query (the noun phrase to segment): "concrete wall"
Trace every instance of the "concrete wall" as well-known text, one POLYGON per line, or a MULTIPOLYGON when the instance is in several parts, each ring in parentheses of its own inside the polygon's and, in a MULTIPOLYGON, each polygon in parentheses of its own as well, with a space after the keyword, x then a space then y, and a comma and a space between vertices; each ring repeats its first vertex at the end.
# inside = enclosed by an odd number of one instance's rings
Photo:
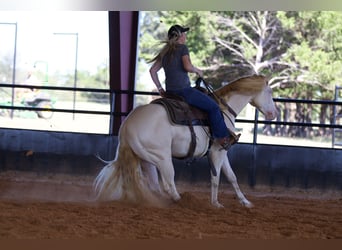
POLYGON ((308 148, 304 147, 285 146, 256 145, 242 144, 232 150, 229 154, 233 168, 237 174, 241 168, 247 175, 246 181, 251 185, 259 184, 278 185, 290 187, 295 186, 306 188, 318 187, 321 188, 335 188, 342 189, 342 151, 335 149, 308 148))
MULTIPOLYGON (((106 160, 114 159, 117 142, 117 138, 112 136, 93 134, 66 133, 7 129, 0 129, 0 171, 11 169, 18 170, 37 171, 37 173, 55 173, 60 172, 76 174, 89 174, 94 175, 105 165, 95 157, 97 155, 106 160)), ((240 143, 234 146, 228 153, 232 167, 240 183, 245 183, 253 186, 262 184, 278 186, 310 188, 324 188, 342 189, 342 150, 299 147, 290 146, 256 145, 240 143)), ((210 182, 210 170, 206 157, 194 160, 189 166, 185 161, 175 160, 176 179, 184 179, 191 182, 204 181, 210 182)))
POLYGON ((58 132, 38 131, 7 129, 0 129, 0 171, 9 170, 20 170, 35 171, 38 173, 57 173, 90 174, 95 175, 104 164, 98 160, 97 155, 106 160, 114 159, 117 142, 117 137, 105 135, 95 134, 69 133, 58 132))
POLYGON ((38 153, 70 154, 73 155, 89 155, 98 153, 105 158, 114 155, 117 142, 117 138, 113 136, 102 135, 98 134, 68 133, 61 132, 39 131, 8 129, 0 129, 0 150, 17 151, 24 151, 31 150, 38 153))
MULTIPOLYGON (((342 151, 334 149, 308 148, 302 147, 281 146, 267 145, 256 145, 240 143, 229 149, 228 155, 232 168, 236 175, 239 183, 249 184, 250 186, 261 185, 307 188, 336 189, 342 190, 342 151)), ((176 177, 193 181, 210 181, 210 170, 206 158, 203 158, 188 166, 183 161, 176 161, 176 177)), ((222 172, 221 181, 227 182, 225 177, 222 172)))

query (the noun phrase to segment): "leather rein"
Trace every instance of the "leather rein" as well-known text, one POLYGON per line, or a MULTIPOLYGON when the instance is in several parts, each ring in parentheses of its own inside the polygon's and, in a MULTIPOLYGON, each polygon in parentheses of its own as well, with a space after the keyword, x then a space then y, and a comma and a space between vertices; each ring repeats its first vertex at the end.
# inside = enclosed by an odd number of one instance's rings
MULTIPOLYGON (((221 103, 222 105, 226 107, 228 112, 233 115, 234 119, 235 118, 237 117, 237 114, 230 105, 225 102, 220 96, 216 95, 214 90, 210 84, 206 82, 203 78, 198 78, 196 81, 196 85, 199 86, 201 81, 203 82, 206 87, 207 90, 210 96, 211 96, 215 99, 217 103, 221 103)), ((233 126, 234 128, 234 123, 232 120, 226 113, 222 112, 228 119, 233 126)))

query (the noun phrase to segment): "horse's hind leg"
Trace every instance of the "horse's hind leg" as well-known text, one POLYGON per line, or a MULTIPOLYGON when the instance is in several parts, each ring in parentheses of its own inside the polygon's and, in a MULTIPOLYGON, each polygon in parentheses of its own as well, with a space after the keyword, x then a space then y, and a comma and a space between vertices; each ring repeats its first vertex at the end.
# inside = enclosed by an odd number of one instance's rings
POLYGON ((174 167, 171 159, 167 159, 169 160, 164 160, 160 161, 157 167, 158 167, 162 180, 165 191, 171 196, 174 201, 176 201, 180 199, 181 198, 176 188, 174 180, 175 173, 174 171, 174 167))
POLYGON ((161 192, 159 181, 158 174, 156 166, 148 162, 144 161, 142 161, 141 164, 143 172, 148 181, 149 188, 153 191, 158 193, 162 193, 161 192))
POLYGON ((250 201, 249 202, 241 191, 237 182, 237 180, 236 176, 233 171, 229 162, 228 157, 225 157, 224 162, 223 160, 223 165, 222 169, 228 180, 231 184, 232 185, 239 200, 242 205, 249 208, 253 207, 253 205, 250 201))

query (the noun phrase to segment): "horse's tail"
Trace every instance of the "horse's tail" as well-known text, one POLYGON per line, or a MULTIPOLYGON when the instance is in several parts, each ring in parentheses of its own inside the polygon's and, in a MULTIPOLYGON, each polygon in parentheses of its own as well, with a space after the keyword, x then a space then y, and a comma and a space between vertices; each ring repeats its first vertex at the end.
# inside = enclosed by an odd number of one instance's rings
POLYGON ((100 172, 94 182, 94 186, 96 194, 96 200, 102 201, 115 200, 121 200, 129 202, 139 203, 154 200, 155 198, 149 188, 141 169, 140 158, 136 155, 128 144, 124 140, 119 143, 116 155, 116 159, 108 163, 100 172))

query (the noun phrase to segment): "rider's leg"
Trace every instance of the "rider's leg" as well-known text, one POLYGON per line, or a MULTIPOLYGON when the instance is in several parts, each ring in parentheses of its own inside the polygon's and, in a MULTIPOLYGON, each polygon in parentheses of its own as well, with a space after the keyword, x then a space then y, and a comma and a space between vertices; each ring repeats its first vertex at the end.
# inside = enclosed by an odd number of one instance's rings
POLYGON ((186 102, 191 105, 203 110, 208 113, 208 117, 212 131, 213 136, 224 149, 228 151, 229 147, 237 141, 238 137, 232 135, 230 131, 225 124, 223 116, 218 104, 210 97, 202 92, 196 89, 189 87, 176 92, 182 96, 183 96, 186 102))

